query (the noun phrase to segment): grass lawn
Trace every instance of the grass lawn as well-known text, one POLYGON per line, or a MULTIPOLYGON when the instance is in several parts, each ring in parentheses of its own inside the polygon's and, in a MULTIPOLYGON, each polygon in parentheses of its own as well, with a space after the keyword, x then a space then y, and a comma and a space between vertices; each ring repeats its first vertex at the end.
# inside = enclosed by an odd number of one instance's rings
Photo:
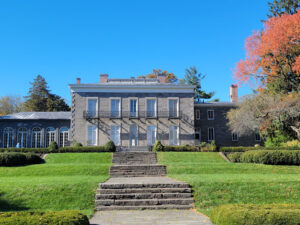
POLYGON ((91 215, 95 206, 95 193, 98 183, 104 181, 109 177, 108 173, 111 163, 112 153, 62 153, 60 154, 51 154, 46 157, 46 163, 44 164, 21 167, 0 167, 0 211, 36 210, 65 210, 69 209, 80 210, 87 215, 91 215))
POLYGON ((158 155, 159 163, 167 166, 167 172, 169 176, 175 179, 187 182, 193 187, 195 203, 197 210, 209 216, 212 208, 221 204, 250 203, 256 204, 289 203, 300 203, 300 166, 276 166, 256 164, 249 164, 229 163, 222 159, 218 153, 184 153, 160 152, 158 155))

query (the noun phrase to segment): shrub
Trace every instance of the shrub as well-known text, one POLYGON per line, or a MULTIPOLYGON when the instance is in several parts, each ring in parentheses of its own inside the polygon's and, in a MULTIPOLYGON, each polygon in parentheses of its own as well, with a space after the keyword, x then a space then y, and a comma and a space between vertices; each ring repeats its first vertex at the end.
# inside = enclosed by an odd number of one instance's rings
POLYGON ((113 141, 111 140, 110 140, 105 144, 104 148, 105 148, 107 152, 115 152, 116 151, 116 147, 113 141))
POLYGON ((276 147, 280 147, 284 145, 283 144, 287 142, 288 140, 289 142, 291 138, 289 136, 282 134, 277 134, 276 136, 272 137, 268 137, 265 142, 265 147, 272 148, 276 147))
POLYGON ((300 150, 300 141, 298 140, 291 140, 293 141, 289 141, 283 144, 283 147, 294 148, 299 148, 300 150))
POLYGON ((236 146, 234 147, 221 147, 219 150, 219 151, 224 152, 242 152, 254 150, 300 150, 300 148, 295 146, 285 147, 268 148, 259 146, 258 147, 248 146, 249 147, 241 146, 236 146))
POLYGON ((61 211, 57 212, 4 212, 0 213, 0 224, 3 225, 25 225, 40 224, 63 225, 70 225, 68 224, 77 225, 89 225, 89 221, 87 217, 79 212, 75 211, 61 211))
POLYGON ((209 150, 213 152, 217 151, 217 147, 214 139, 210 144, 209 146, 209 150))
POLYGON ((214 223, 218 225, 272 225, 299 225, 300 217, 300 205, 292 204, 285 204, 263 205, 257 205, 249 204, 247 205, 224 205, 217 207, 212 210, 210 219, 214 223))
POLYGON ((227 155, 228 159, 232 162, 240 162, 241 154, 242 156, 243 152, 237 152, 235 153, 231 153, 227 155))
POLYGON ((164 147, 161 143, 161 141, 157 140, 154 145, 153 147, 153 151, 155 152, 164 151, 164 147))
POLYGON ((76 148, 81 147, 84 146, 79 142, 75 142, 73 146, 74 147, 78 147, 76 148))
POLYGON ((192 146, 164 146, 164 147, 163 151, 166 152, 195 152, 199 151, 199 148, 192 146))
POLYGON ((34 164, 39 164, 44 162, 44 160, 37 155, 30 153, 18 153, 10 152, 8 153, 0 153, 0 166, 18 166, 34 164))
POLYGON ((58 148, 58 146, 56 142, 54 141, 52 141, 49 146, 48 148, 50 152, 51 151, 52 152, 53 150, 53 152, 57 150, 58 148))

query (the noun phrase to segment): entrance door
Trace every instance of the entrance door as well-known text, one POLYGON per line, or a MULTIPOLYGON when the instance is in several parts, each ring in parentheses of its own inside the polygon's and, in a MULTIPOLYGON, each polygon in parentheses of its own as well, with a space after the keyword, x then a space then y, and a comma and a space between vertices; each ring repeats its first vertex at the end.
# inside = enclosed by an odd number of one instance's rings
POLYGON ((134 125, 130 125, 130 131, 129 135, 130 143, 129 142, 131 148, 132 145, 133 146, 137 146, 138 144, 138 129, 137 125, 133 124, 134 125))

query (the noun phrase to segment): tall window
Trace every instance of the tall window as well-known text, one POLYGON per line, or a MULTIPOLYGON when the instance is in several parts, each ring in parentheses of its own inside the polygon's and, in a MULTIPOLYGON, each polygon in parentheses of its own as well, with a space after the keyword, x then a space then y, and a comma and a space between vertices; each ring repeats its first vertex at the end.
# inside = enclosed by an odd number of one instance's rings
POLYGON ((214 128, 213 127, 209 127, 211 128, 208 128, 208 141, 216 140, 215 139, 214 128))
POLYGON ((130 124, 130 130, 129 134, 130 142, 130 146, 137 146, 138 144, 138 128, 136 124, 132 124, 131 126, 130 124))
POLYGON ((260 142, 261 141, 261 137, 259 133, 256 133, 255 136, 255 141, 260 142))
POLYGON ((201 143, 201 128, 196 128, 195 131, 195 139, 200 141, 201 143))
POLYGON ((32 134, 32 148, 41 148, 41 128, 37 127, 36 127, 34 129, 33 127, 32 134))
POLYGON ((154 99, 147 99, 147 103, 146 116, 149 117, 156 117, 156 100, 154 99))
POLYGON ((170 126, 169 131, 169 137, 170 145, 179 145, 179 127, 177 126, 170 126))
POLYGON ((137 117, 138 109, 138 103, 137 99, 131 99, 130 102, 130 117, 137 117))
POLYGON ((9 127, 4 129, 3 138, 3 146, 4 148, 8 148, 13 147, 13 129, 9 127))
POLYGON ((200 120, 200 116, 202 116, 200 114, 200 110, 198 108, 196 111, 196 120, 200 120))
POLYGON ((97 145, 97 126, 88 126, 88 145, 93 146, 97 145))
POLYGON ((27 147, 27 129, 23 127, 22 127, 18 129, 18 143, 19 143, 21 147, 27 147))
POLYGON ((69 145, 69 132, 68 128, 64 127, 63 127, 59 129, 59 146, 64 147, 69 145))
POLYGON ((148 145, 153 146, 155 144, 156 140, 156 126, 147 126, 147 139, 148 145))
POLYGON ((238 134, 236 133, 232 133, 232 141, 238 141, 238 134))
POLYGON ((170 99, 169 102, 169 117, 172 118, 177 118, 178 116, 178 99, 170 99))
POLYGON ((120 145, 120 126, 111 126, 111 139, 114 143, 116 145, 120 145))
POLYGON ((207 116, 208 120, 214 120, 214 110, 208 110, 207 112, 207 116))
POLYGON ((91 117, 96 117, 97 113, 97 107, 98 103, 97 99, 88 99, 88 116, 91 117))
POLYGON ((120 99, 111 99, 111 116, 112 118, 116 118, 120 117, 120 99))
POLYGON ((51 127, 50 127, 46 129, 46 134, 45 147, 48 147, 49 146, 51 142, 55 141, 55 128, 51 127))

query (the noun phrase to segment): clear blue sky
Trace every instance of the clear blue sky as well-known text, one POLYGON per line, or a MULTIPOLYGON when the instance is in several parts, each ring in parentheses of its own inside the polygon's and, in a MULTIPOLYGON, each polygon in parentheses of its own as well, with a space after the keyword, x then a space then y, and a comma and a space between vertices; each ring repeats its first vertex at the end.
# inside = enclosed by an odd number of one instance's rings
MULTIPOLYGON (((233 83, 232 73, 235 63, 244 57, 244 40, 251 32, 262 28, 261 20, 266 18, 267 10, 267 0, 217 0, 213 1, 195 0, 156 0, 140 1, 124 0, 115 1, 111 0, 83 1, 68 0, 30 1, 14 1, 0 1, 0 96, 11 95, 26 95, 29 88, 29 83, 38 74, 44 76, 49 85, 52 92, 61 96, 70 104, 70 92, 67 85, 75 82, 77 77, 81 77, 83 82, 99 82, 99 73, 106 73, 115 78, 125 78, 150 73, 153 68, 167 70, 176 74, 179 78, 183 78, 185 67, 196 66, 199 71, 208 75, 203 82, 203 88, 208 91, 216 91, 215 97, 225 101, 229 101, 229 85, 233 83)), ((246 85, 239 89, 239 96, 252 92, 246 85)))

